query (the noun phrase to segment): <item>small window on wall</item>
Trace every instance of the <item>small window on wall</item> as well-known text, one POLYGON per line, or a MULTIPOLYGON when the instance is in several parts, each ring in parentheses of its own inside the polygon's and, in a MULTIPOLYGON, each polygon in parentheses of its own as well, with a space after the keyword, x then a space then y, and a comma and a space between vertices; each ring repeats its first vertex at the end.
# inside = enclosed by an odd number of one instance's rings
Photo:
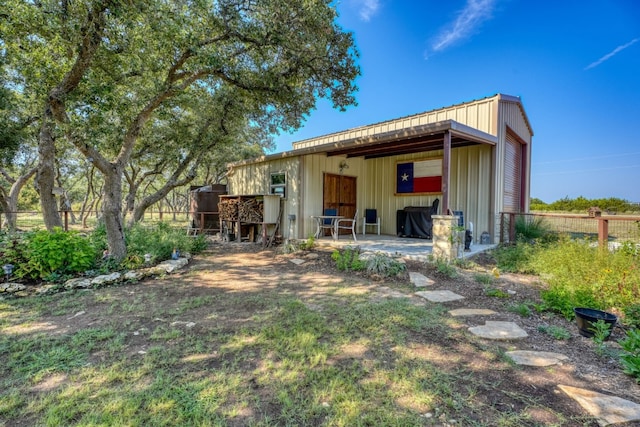
POLYGON ((282 198, 286 197, 286 172, 276 172, 270 174, 270 194, 280 195, 282 198))

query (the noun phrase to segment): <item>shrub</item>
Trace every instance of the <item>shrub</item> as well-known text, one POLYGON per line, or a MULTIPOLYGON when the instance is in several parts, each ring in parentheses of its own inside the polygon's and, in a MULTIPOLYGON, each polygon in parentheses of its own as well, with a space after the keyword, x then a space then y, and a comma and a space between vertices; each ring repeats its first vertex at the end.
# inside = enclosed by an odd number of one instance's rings
POLYGON ((484 273, 478 273, 473 275, 474 279, 477 283, 488 285, 492 284, 494 279, 492 275, 484 273))
POLYGON ((366 267, 368 272, 372 274, 377 274, 389 277, 396 276, 406 270, 406 265, 391 257, 382 253, 375 253, 366 260, 366 267))
POLYGON ((514 313, 518 314, 523 317, 529 317, 532 315, 532 311, 531 306, 529 303, 522 303, 518 304, 514 304, 507 307, 507 310, 514 313))
POLYGON ((499 247, 493 251, 493 255, 500 270, 511 272, 528 273, 533 272, 529 265, 530 260, 535 256, 538 250, 542 249, 541 247, 537 247, 523 242, 519 242, 514 245, 504 245, 499 247))
POLYGON ((632 329, 627 331, 627 337, 619 342, 624 352, 620 356, 621 361, 625 373, 634 377, 639 384, 640 382, 640 329, 632 329))
POLYGON ((567 340, 571 338, 571 333, 565 329, 559 326, 551 325, 546 326, 542 325, 538 327, 538 331, 546 334, 551 336, 557 340, 567 340))
POLYGON ((573 308, 582 306, 604 310, 624 311, 625 307, 633 306, 640 298, 640 275, 637 258, 624 252, 614 252, 604 251, 583 242, 565 240, 549 246, 546 250, 538 252, 530 262, 532 269, 545 278, 549 284, 549 289, 542 292, 542 298, 550 307, 562 313, 570 320, 573 316, 573 308))
POLYGON ((499 298, 508 298, 509 296, 510 295, 506 292, 500 289, 494 288, 485 288, 484 291, 485 295, 487 296, 499 298))
POLYGON ((435 259, 436 268, 437 272, 442 275, 449 278, 453 278, 457 277, 458 273, 456 267, 450 263, 445 260, 441 259, 435 259))
POLYGON ((51 232, 45 230, 28 233, 25 237, 24 254, 28 260, 26 264, 17 265, 17 269, 22 277, 37 278, 45 279, 49 277, 57 277, 61 275, 83 272, 92 267, 96 260, 97 253, 90 240, 73 231, 64 232, 61 228, 57 227, 51 232))
POLYGON ((156 227, 150 228, 137 224, 125 231, 125 239, 127 247, 127 255, 125 263, 127 268, 134 268, 144 263, 144 254, 150 254, 154 260, 165 260, 170 258, 174 249, 182 253, 186 252, 195 253, 201 252, 206 246, 206 237, 202 235, 195 237, 186 235, 182 229, 172 228, 167 222, 159 222, 156 227))
POLYGON ((337 268, 342 271, 349 271, 351 270, 356 271, 365 269, 365 264, 359 257, 359 250, 351 248, 347 248, 342 251, 335 250, 332 254, 332 258, 336 263, 337 268))
POLYGON ((532 218, 520 215, 516 217, 515 224, 516 238, 520 241, 526 241, 528 242, 546 238, 550 233, 549 225, 540 217, 534 217, 532 218))

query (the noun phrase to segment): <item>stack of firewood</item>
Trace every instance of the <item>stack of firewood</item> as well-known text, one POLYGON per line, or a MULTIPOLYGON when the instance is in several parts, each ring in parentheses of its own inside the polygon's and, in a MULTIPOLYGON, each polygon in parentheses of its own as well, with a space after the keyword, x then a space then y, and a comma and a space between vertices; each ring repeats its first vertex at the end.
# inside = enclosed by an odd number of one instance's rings
POLYGON ((263 202, 259 201, 254 198, 249 199, 241 200, 238 206, 238 214, 240 222, 255 223, 261 223, 263 219, 263 202))
POLYGON ((238 221, 238 210, 239 200, 235 198, 226 198, 220 200, 218 204, 219 215, 221 220, 228 221, 238 221))

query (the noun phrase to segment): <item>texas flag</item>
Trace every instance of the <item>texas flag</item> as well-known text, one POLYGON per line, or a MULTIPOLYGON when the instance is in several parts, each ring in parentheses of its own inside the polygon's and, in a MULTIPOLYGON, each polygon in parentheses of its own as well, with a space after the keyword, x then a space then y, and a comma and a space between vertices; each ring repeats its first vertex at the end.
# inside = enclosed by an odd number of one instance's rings
POLYGON ((401 163, 397 163, 397 193, 437 193, 442 191, 442 159, 432 159, 429 160, 401 163))

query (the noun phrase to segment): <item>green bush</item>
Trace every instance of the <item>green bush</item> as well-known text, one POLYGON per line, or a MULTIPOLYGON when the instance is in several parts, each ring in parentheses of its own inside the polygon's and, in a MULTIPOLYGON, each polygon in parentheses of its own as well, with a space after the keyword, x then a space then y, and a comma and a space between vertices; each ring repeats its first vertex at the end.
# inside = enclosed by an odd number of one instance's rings
POLYGON ((336 263, 337 268, 341 271, 354 271, 363 270, 366 266, 365 262, 362 261, 359 257, 359 250, 351 248, 347 248, 341 251, 335 250, 332 254, 332 258, 336 263))
POLYGON ((383 253, 376 253, 366 260, 366 267, 368 272, 372 274, 377 274, 388 277, 396 276, 406 270, 406 265, 403 263, 383 253))
POLYGON ((16 265, 17 270, 16 274, 20 277, 37 278, 43 279, 59 277, 61 275, 73 274, 83 272, 91 268, 95 263, 97 256, 96 250, 89 239, 73 231, 64 232, 61 228, 57 227, 51 232, 44 230, 32 232, 25 235, 24 240, 23 254, 29 260, 25 263, 16 265))
POLYGON ((435 259, 436 271, 441 275, 450 278, 455 278, 458 276, 458 272, 455 266, 450 263, 444 259, 435 259))
POLYGON ((623 352, 620 357, 625 373, 634 377, 639 384, 640 382, 640 329, 632 329, 627 332, 627 337, 619 342, 623 350, 623 352))
POLYGON ((546 244, 528 244, 521 242, 515 245, 499 247, 494 254, 500 268, 504 270, 538 274, 549 284, 549 288, 542 292, 541 296, 548 307, 563 314, 569 320, 574 316, 573 307, 586 307, 617 312, 624 312, 626 308, 635 305, 640 298, 640 272, 638 257, 632 253, 624 250, 609 252, 587 242, 565 238, 546 244))
POLYGON ((136 224, 125 231, 125 240, 127 248, 127 257, 123 261, 125 268, 135 268, 143 264, 145 254, 150 254, 154 260, 160 261, 170 259, 174 249, 182 253, 186 252, 195 253, 201 252, 206 246, 206 237, 202 235, 195 237, 186 235, 182 229, 172 228, 167 222, 161 222, 153 227, 146 227, 140 224, 136 224))
POLYGON ((520 241, 524 241, 528 242, 548 238, 550 235, 550 228, 543 218, 539 217, 529 217, 521 215, 516 217, 515 223, 516 239, 520 241))
POLYGON ((571 333, 563 328, 558 326, 552 325, 544 326, 546 325, 540 325, 537 330, 541 332, 551 336, 557 340, 567 340, 571 338, 571 333))
POLYGON ((528 244, 529 243, 519 242, 513 245, 504 245, 500 246, 493 251, 493 255, 500 270, 509 272, 528 273, 533 273, 533 272, 529 265, 530 260, 536 255, 537 251, 543 249, 541 246, 528 244))

